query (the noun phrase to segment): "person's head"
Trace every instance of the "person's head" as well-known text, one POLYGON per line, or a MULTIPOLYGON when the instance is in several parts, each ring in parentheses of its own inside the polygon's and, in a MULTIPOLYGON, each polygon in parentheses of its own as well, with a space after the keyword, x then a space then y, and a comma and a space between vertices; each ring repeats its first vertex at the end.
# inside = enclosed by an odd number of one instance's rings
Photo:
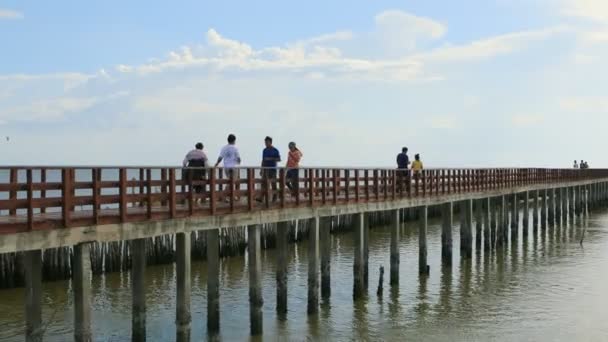
POLYGON ((272 139, 270 136, 268 136, 264 139, 266 147, 272 147, 273 140, 272 139))
POLYGON ((582 159, 580 162, 581 164, 585 162, 583 161, 582 159))
POLYGON ((291 150, 289 151, 295 151, 297 149, 296 144, 295 142, 291 142, 288 144, 288 148, 291 150))
POLYGON ((408 148, 407 147, 403 147, 402 149, 402 153, 407 153, 408 152, 408 148))
POLYGON ((418 160, 419 162, 420 158, 420 154, 416 154, 415 156, 415 160, 418 160))
POLYGON ((227 139, 228 143, 230 144, 234 144, 236 140, 236 136, 233 134, 229 134, 228 138, 227 139))
POLYGON ((204 147, 203 143, 199 142, 197 144, 196 142, 195 148, 199 150, 202 150, 204 147))
POLYGON ((574 160, 575 165, 577 162, 577 160, 574 160))

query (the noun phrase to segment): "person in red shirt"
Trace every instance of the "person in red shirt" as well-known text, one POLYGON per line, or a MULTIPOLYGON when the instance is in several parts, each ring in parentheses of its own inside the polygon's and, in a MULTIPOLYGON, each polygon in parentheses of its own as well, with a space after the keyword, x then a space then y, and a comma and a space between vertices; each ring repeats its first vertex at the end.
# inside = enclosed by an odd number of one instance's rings
POLYGON ((286 185, 291 191, 293 196, 297 195, 297 192, 299 184, 299 163, 303 155, 301 151, 297 147, 295 142, 290 142, 288 146, 289 150, 288 157, 286 165, 287 170, 286 179, 286 185))

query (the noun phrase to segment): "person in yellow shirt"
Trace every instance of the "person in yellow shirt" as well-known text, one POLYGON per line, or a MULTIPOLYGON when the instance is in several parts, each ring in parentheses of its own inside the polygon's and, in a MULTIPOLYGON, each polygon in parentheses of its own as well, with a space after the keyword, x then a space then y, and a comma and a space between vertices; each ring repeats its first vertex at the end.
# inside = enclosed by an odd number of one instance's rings
POLYGON ((422 169, 423 171, 423 164, 421 160, 420 159, 420 155, 418 154, 415 155, 415 159, 412 163, 411 169, 413 170, 414 174, 418 174, 422 169))

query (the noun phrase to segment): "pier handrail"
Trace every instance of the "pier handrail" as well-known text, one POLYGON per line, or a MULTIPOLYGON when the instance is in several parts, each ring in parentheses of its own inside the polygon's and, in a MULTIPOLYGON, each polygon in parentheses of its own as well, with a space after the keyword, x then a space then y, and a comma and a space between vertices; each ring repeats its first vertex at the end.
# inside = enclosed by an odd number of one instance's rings
POLYGON ((273 209, 388 201, 410 198, 490 191, 537 184, 563 183, 608 178, 608 169, 488 168, 456 168, 426 169, 417 174, 392 168, 355 168, 301 167, 293 190, 289 189, 288 168, 239 167, 231 177, 224 168, 205 168, 205 177, 191 179, 188 175, 197 168, 142 166, 2 166, 0 170, 0 233, 5 233, 104 224, 172 219, 193 216, 220 215, 273 209), (261 173, 276 169, 276 190, 261 173))

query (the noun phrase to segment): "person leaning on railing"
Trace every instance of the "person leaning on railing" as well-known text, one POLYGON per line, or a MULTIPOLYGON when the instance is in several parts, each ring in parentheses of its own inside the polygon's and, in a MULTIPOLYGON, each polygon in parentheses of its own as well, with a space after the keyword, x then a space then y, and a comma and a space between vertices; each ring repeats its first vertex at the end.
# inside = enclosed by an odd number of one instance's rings
POLYGON ((397 173, 398 191, 401 192, 403 191, 403 185, 408 174, 408 168, 410 163, 408 154, 407 156, 408 148, 403 146, 402 152, 398 154, 396 159, 398 171, 397 173))
POLYGON ((263 200, 261 199, 266 197, 270 186, 273 192, 272 201, 276 201, 277 196, 276 192, 277 188, 277 165, 281 160, 279 150, 272 145, 273 141, 271 137, 267 136, 264 140, 265 144, 265 148, 263 150, 261 168, 262 166, 261 174, 263 182, 263 193, 262 197, 257 199, 260 203, 263 200))
MULTIPOLYGON (((238 177, 238 169, 236 169, 241 163, 241 159, 239 151, 236 145, 236 136, 233 134, 229 134, 228 139, 227 137, 228 144, 221 149, 220 154, 214 167, 217 167, 223 160, 223 166, 226 171, 226 175, 232 180, 236 180, 238 177)), ((234 200, 239 200, 238 196, 235 196, 234 200)))
POLYGON ((415 156, 415 160, 412 162, 412 166, 411 168, 413 172, 415 177, 418 177, 421 172, 424 169, 423 164, 420 158, 420 154, 416 154, 415 156))

